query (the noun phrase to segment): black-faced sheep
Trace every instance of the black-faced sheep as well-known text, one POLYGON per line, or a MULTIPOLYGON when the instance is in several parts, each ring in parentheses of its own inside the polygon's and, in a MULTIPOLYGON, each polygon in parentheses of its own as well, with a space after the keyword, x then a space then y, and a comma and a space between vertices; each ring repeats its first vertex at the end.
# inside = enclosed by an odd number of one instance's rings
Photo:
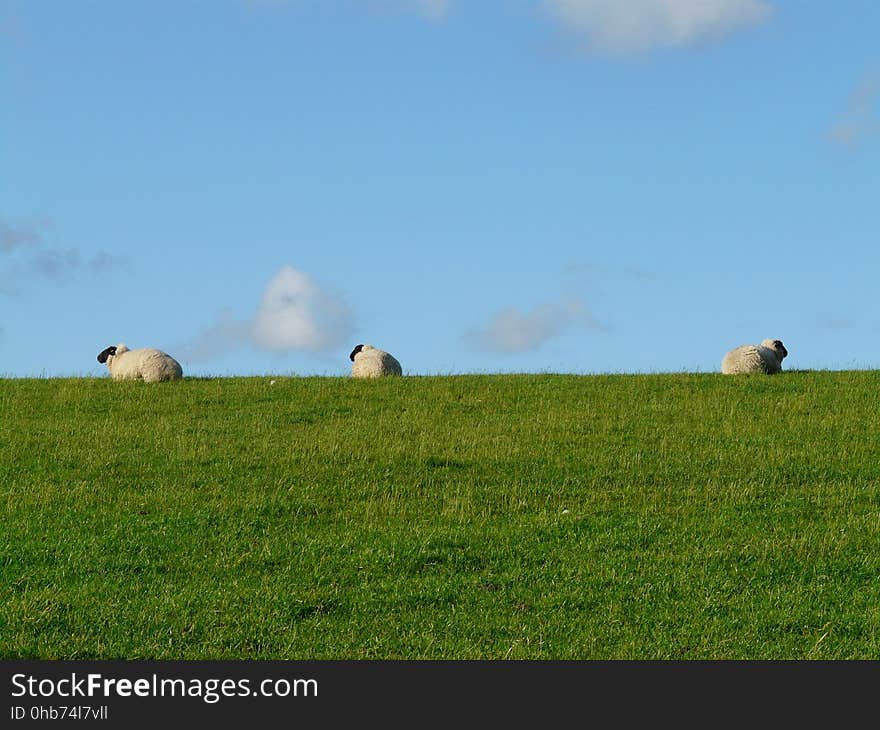
POLYGON ((372 378, 393 375, 402 376, 402 369, 400 364, 392 355, 369 344, 358 344, 352 351, 349 356, 352 363, 352 376, 356 378, 372 378))
POLYGON ((780 372, 782 361, 789 353, 780 339, 765 339, 758 345, 743 345, 735 348, 727 353, 722 360, 722 374, 742 374, 753 373, 774 374, 780 372))
POLYGON ((142 380, 146 382, 155 382, 181 379, 183 375, 181 365, 169 355, 154 348, 145 348, 130 350, 124 343, 115 346, 111 346, 102 351, 97 357, 99 363, 106 364, 111 376, 115 380, 142 380))

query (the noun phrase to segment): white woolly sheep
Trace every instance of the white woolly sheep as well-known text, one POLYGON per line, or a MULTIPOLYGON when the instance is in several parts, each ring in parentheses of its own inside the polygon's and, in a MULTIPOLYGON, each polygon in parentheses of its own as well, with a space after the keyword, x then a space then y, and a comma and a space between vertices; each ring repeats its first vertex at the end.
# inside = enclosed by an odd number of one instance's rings
POLYGON ((358 344, 352 351, 349 356, 352 363, 352 376, 358 378, 372 378, 385 376, 402 375, 402 369, 400 364, 392 355, 369 344, 358 344))
POLYGON ((106 364, 111 376, 115 380, 142 380, 146 382, 155 382, 181 379, 183 375, 181 365, 169 355, 154 348, 143 348, 131 351, 124 343, 115 346, 111 346, 102 351, 97 357, 99 363, 106 364))
POLYGON ((727 353, 722 360, 722 374, 741 374, 754 373, 773 374, 781 371, 782 360, 789 354, 780 339, 765 339, 758 345, 743 345, 735 348, 727 353))

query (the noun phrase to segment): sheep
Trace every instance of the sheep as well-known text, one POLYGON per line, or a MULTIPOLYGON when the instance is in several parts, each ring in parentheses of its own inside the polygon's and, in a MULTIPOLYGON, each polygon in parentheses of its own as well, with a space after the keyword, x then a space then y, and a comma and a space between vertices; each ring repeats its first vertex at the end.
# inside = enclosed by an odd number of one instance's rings
POLYGON ((106 364, 111 376, 115 380, 142 380, 146 382, 155 382, 181 379, 183 375, 181 365, 173 358, 167 354, 154 348, 146 348, 131 350, 124 344, 108 347, 98 354, 97 359, 99 363, 106 364))
POLYGON ((722 360, 722 374, 734 374, 757 373, 772 374, 780 372, 782 361, 789 353, 780 339, 765 339, 758 345, 743 345, 735 348, 727 353, 722 360))
POLYGON ((352 362, 352 376, 356 378, 372 378, 386 376, 402 376, 402 369, 400 363, 392 355, 369 344, 358 344, 348 356, 352 362))

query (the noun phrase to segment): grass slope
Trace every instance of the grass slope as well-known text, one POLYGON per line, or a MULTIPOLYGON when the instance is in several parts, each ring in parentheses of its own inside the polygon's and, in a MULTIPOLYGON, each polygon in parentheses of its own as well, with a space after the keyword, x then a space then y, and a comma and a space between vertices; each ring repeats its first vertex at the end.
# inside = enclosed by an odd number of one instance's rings
POLYGON ((727 377, 711 374, 583 376, 552 375, 415 377, 368 382, 339 378, 222 378, 152 385, 93 379, 0 380, 0 658, 573 659, 880 658, 880 442, 877 437, 879 372, 789 372, 773 377, 727 377))

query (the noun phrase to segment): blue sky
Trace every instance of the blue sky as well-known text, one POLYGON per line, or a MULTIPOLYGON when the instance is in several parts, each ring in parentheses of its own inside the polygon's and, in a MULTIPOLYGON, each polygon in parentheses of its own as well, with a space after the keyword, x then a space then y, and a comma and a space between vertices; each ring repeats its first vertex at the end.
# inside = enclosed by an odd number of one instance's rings
POLYGON ((880 2, 789 0, 485 0, 224 0, 149 2, 1 0, 0 22, 0 374, 7 376, 104 375, 95 355, 111 343, 159 347, 176 357, 190 375, 346 375, 352 346, 367 342, 393 353, 413 375, 504 372, 587 373, 717 371, 727 349, 779 337, 789 350, 786 369, 880 368, 878 169, 880 162, 880 2))

